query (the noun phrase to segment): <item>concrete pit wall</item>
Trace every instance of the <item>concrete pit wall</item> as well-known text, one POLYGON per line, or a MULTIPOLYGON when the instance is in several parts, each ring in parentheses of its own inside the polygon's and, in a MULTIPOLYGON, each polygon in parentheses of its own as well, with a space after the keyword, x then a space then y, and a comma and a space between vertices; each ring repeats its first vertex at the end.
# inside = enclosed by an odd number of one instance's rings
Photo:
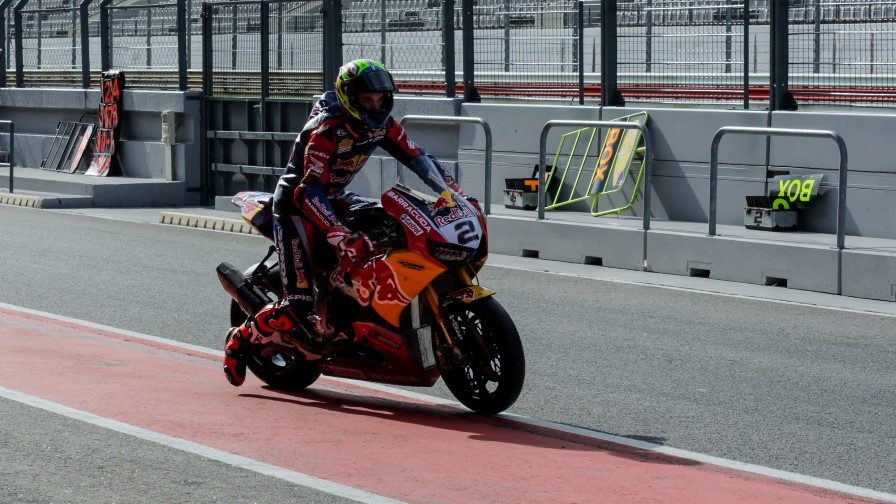
MULTIPOLYGON (((182 182, 183 205, 199 205, 199 190, 204 176, 200 167, 201 111, 201 94, 194 92, 176 92, 125 90, 123 96, 119 151, 125 178, 172 180, 182 182), (173 146, 162 143, 162 115, 163 111, 173 111, 175 120, 173 146)), ((59 121, 96 123, 101 94, 99 90, 2 88, 0 92, 0 118, 14 121, 16 132, 16 165, 20 167, 39 168, 50 150, 59 121)))

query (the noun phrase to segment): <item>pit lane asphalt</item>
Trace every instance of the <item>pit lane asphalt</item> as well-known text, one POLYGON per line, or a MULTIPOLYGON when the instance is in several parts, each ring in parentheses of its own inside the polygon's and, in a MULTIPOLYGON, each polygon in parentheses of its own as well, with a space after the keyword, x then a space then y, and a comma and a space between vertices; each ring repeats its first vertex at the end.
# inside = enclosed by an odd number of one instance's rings
MULTIPOLYGON (((528 353, 528 382, 512 412, 889 492, 896 491, 891 471, 896 461, 896 435, 893 416, 894 386, 893 304, 773 288, 495 256, 488 267, 481 274, 482 283, 498 291, 497 297, 518 323, 528 353), (563 271, 562 275, 529 271, 521 268, 563 271), (643 285, 663 281, 671 286, 643 285), (788 302, 758 299, 780 297, 788 302)), ((227 301, 214 276, 214 266, 223 259, 241 266, 259 260, 267 244, 259 237, 146 224, 148 211, 89 210, 78 214, 0 207, 2 253, 0 301, 217 349, 226 328, 227 301)), ((420 391, 450 398, 442 386, 420 391)))

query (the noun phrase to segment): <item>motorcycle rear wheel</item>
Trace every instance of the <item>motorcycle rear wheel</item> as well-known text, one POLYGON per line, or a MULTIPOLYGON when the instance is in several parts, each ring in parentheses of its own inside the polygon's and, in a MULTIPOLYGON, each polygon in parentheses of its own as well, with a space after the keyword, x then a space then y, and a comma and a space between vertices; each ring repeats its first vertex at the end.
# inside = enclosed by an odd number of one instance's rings
POLYGON ((504 411, 516 401, 523 387, 525 376, 525 358, 522 344, 515 324, 497 300, 490 297, 467 304, 460 303, 446 309, 447 325, 453 339, 459 350, 460 357, 448 355, 444 357, 452 364, 443 368, 440 361, 439 367, 444 382, 455 397, 463 404, 474 412, 482 414, 494 414, 504 411))
MULTIPOLYGON (((277 352, 260 345, 252 344, 246 365, 261 381, 274 388, 289 391, 298 391, 303 390, 315 382, 321 374, 316 364, 306 362, 287 352, 277 352)), ((241 325, 246 319, 246 315, 235 301, 231 305, 231 325, 236 326, 241 325)))

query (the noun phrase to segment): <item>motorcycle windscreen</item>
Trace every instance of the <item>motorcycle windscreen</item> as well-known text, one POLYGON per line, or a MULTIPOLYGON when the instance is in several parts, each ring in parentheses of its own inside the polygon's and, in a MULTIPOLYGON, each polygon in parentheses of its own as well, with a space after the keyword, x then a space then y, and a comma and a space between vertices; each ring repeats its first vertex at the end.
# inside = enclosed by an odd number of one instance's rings
POLYGON ((380 316, 395 327, 399 327, 399 318, 402 311, 410 302, 416 296, 439 275, 447 269, 443 266, 427 259, 416 253, 405 250, 392 250, 384 258, 376 260, 373 265, 376 278, 376 288, 370 304, 380 316))

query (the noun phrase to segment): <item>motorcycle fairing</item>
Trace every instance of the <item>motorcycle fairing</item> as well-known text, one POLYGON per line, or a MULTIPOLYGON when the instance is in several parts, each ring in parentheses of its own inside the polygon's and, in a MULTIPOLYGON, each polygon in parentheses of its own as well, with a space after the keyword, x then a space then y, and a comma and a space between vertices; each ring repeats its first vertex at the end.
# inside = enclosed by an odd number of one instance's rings
POLYGON ((384 258, 382 262, 389 266, 391 274, 382 269, 383 275, 378 277, 376 292, 371 303, 378 314, 395 327, 399 326, 399 318, 402 311, 412 299, 422 292, 436 277, 445 271, 445 267, 414 252, 397 249, 393 249, 384 258))
POLYGON ((430 387, 438 380, 439 372, 435 366, 424 368, 418 357, 410 351, 407 340, 400 335, 374 323, 366 322, 354 322, 352 325, 356 340, 377 351, 387 358, 381 362, 342 362, 338 357, 332 360, 319 365, 320 372, 325 375, 356 379, 360 379, 391 384, 430 387))
POLYGON ((362 306, 371 306, 377 314, 394 327, 399 327, 400 314, 410 302, 416 296, 439 275, 446 270, 444 266, 419 254, 403 249, 392 249, 384 255, 375 257, 360 268, 345 257, 339 267, 329 278, 333 286, 355 299, 362 306), (349 282, 345 280, 348 272, 349 282))
POLYGON ((414 190, 397 183, 393 188, 385 192, 382 197, 382 206, 386 212, 402 222, 406 231, 409 249, 429 258, 430 254, 428 241, 458 245, 473 250, 478 248, 484 235, 480 221, 475 212, 467 201, 457 195, 454 206, 433 210, 437 198, 414 190))
POLYGON ((272 194, 267 192, 247 191, 243 191, 238 193, 232 197, 231 202, 235 205, 240 208, 241 217, 262 235, 269 239, 273 239, 273 216, 271 206, 272 194))

